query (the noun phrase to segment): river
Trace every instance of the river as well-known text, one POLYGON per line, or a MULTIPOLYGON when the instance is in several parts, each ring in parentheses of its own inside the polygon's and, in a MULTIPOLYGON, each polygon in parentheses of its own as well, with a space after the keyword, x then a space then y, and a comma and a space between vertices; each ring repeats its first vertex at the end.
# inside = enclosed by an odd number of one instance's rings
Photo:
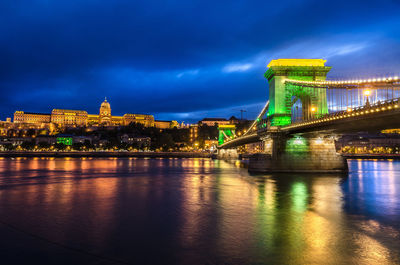
POLYGON ((209 159, 77 158, 0 158, 0 264, 242 264, 400 264, 400 161, 382 160, 348 160, 350 173, 344 175, 276 174, 250 175, 241 164, 209 159))

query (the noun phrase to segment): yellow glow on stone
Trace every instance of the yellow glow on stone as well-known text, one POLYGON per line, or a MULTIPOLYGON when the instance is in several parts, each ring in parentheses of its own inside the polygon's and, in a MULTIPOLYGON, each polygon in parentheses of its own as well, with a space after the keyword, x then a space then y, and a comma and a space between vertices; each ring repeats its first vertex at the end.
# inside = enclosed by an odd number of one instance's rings
POLYGON ((275 60, 271 60, 267 67, 270 68, 270 67, 279 66, 306 66, 323 67, 326 60, 320 59, 277 59, 275 60))

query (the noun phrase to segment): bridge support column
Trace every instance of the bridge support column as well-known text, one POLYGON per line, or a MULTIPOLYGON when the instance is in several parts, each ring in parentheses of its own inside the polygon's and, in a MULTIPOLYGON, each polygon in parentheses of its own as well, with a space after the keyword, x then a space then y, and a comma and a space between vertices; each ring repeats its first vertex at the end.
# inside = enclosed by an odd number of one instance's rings
POLYGON ((239 153, 238 155, 237 149, 218 149, 217 159, 231 160, 235 160, 239 158, 239 153))
POLYGON ((287 136, 281 133, 277 133, 263 139, 265 146, 265 153, 259 154, 255 154, 250 157, 249 166, 249 171, 256 172, 313 172, 317 173, 322 172, 347 172, 348 169, 346 160, 339 154, 336 151, 333 135, 325 135, 322 137, 298 135, 287 136))

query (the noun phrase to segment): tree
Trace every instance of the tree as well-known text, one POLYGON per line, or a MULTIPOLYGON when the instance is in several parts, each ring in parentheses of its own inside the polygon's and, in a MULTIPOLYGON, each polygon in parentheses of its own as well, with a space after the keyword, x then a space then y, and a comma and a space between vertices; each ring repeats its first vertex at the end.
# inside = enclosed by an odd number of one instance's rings
POLYGON ((56 143, 55 145, 55 149, 59 150, 59 151, 67 149, 66 148, 66 146, 64 144, 60 143, 56 143))
POLYGON ((14 144, 8 143, 4 145, 5 150, 10 151, 15 149, 15 146, 13 145, 14 144))
POLYGON ((84 145, 85 144, 81 143, 77 142, 79 143, 73 143, 72 148, 74 150, 80 151, 84 145))
POLYGON ((39 148, 49 148, 51 145, 47 142, 39 142, 38 145, 39 148))
POLYGON ((156 145, 158 148, 162 148, 164 150, 162 151, 167 151, 171 148, 174 147, 174 142, 172 137, 171 134, 167 133, 162 133, 161 136, 157 138, 156 145))
POLYGON ((32 150, 34 148, 35 144, 31 141, 25 141, 20 145, 21 147, 22 148, 26 150, 32 150))

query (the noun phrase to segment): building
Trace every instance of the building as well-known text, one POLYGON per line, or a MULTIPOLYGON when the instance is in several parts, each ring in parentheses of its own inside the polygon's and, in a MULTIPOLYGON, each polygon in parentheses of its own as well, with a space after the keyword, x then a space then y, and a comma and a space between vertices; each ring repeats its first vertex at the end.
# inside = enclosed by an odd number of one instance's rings
POLYGON ((99 115, 97 114, 88 114, 87 125, 90 126, 98 125, 99 121, 99 115))
POLYGON ((51 114, 51 122, 58 125, 65 126, 86 126, 87 124, 88 118, 88 114, 86 111, 78 110, 71 110, 57 109, 53 109, 52 113, 51 114))
POLYGON ((218 125, 226 125, 231 124, 230 120, 229 120, 222 118, 205 118, 198 123, 201 125, 213 126, 218 125))
POLYGON ((168 129, 172 128, 179 127, 179 123, 176 121, 175 120, 169 121, 156 120, 154 123, 155 127, 161 129, 168 129))
POLYGON ((154 117, 153 115, 139 114, 126 114, 122 116, 123 120, 123 125, 128 125, 132 123, 137 123, 141 124, 145 127, 154 127, 155 124, 154 117))
POLYGON ((151 138, 149 137, 140 137, 133 135, 127 134, 123 134, 120 138, 121 143, 129 144, 131 145, 133 144, 140 148, 147 147, 149 147, 151 142, 151 138))
MULTIPOLYGON (((52 124, 54 124, 65 127, 86 126, 125 126, 134 123, 139 123, 146 127, 151 127, 155 126, 154 115, 138 114, 126 114, 122 116, 112 116, 110 103, 106 99, 100 104, 99 114, 88 114, 85 110, 53 109, 51 113, 52 114, 26 112, 22 111, 16 111, 14 114, 14 124, 24 124, 24 128, 28 125, 37 126, 42 126, 52 124)), ((175 121, 168 121, 168 126, 162 122, 158 125, 163 128, 165 127, 170 128, 180 125, 175 121)))
POLYGON ((56 139, 56 143, 59 144, 63 144, 69 146, 73 144, 73 135, 62 134, 58 134, 60 135, 57 135, 56 139))
POLYGON ((204 149, 211 150, 209 149, 214 149, 216 148, 218 144, 218 140, 214 140, 208 139, 209 140, 205 140, 204 143, 204 149))
POLYGON ((189 126, 190 130, 190 139, 189 137, 190 143, 194 144, 197 141, 198 137, 198 126, 197 124, 193 124, 189 126))
POLYGON ((396 154, 400 152, 400 135, 392 134, 366 134, 364 135, 361 134, 357 135, 347 135, 340 138, 336 143, 336 148, 344 153, 356 153, 360 154, 371 153, 396 153, 396 154))
POLYGON ((109 103, 106 98, 101 104, 99 112, 99 119, 98 121, 99 125, 103 125, 108 126, 112 125, 111 107, 109 103))
POLYGON ((20 111, 16 111, 14 114, 14 123, 30 123, 34 124, 49 123, 51 122, 51 116, 50 114, 38 113, 28 112, 20 111))
POLYGON ((240 120, 234 116, 231 116, 229 120, 230 124, 238 124, 242 121, 244 120, 242 119, 240 120))
POLYGON ((41 136, 43 135, 39 136, 33 139, 35 139, 35 144, 38 145, 38 144, 45 143, 51 145, 55 144, 57 139, 55 136, 41 136))

